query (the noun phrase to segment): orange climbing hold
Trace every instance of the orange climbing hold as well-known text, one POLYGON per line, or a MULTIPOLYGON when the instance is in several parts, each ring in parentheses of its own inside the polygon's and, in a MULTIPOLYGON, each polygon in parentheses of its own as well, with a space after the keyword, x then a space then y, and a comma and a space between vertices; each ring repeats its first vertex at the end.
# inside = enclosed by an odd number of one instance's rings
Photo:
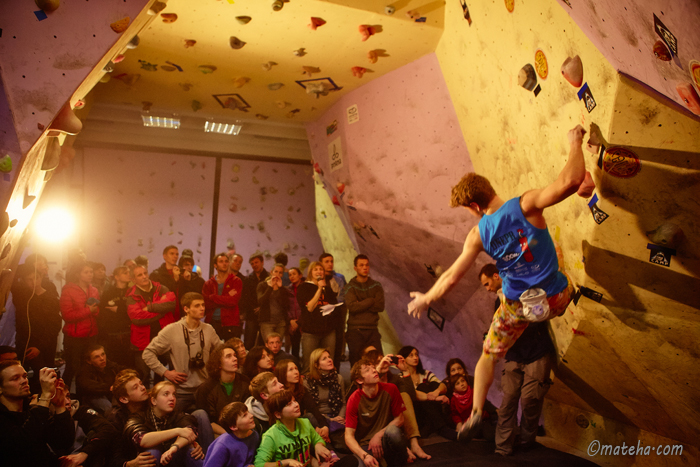
POLYGON ((362 78, 364 74, 367 70, 363 67, 355 66, 356 67, 352 67, 351 70, 353 74, 353 76, 358 78, 362 78))
POLYGON ((163 23, 171 23, 175 22, 178 18, 177 14, 173 13, 162 13, 161 15, 163 23))
POLYGON ((376 28, 372 26, 368 25, 360 25, 358 29, 362 37, 362 41, 364 41, 368 40, 370 36, 374 35, 376 32, 376 28))
POLYGON ((326 21, 321 18, 317 17, 311 17, 311 23, 307 26, 311 29, 315 31, 319 27, 327 23, 326 22, 326 21))
POLYGON ((125 31, 130 23, 130 17, 126 17, 110 24, 111 29, 115 32, 117 33, 121 33, 125 31))

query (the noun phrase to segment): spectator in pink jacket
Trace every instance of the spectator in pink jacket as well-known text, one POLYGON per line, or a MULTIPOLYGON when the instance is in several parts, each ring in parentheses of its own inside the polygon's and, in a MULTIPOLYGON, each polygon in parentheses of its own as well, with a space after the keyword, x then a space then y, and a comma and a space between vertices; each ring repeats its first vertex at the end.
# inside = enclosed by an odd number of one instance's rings
POLYGON ((63 327, 64 338, 63 343, 66 366, 63 376, 67 389, 71 387, 72 379, 81 363, 84 352, 88 346, 95 343, 98 331, 97 322, 97 316, 99 312, 99 291, 92 285, 93 269, 86 262, 73 264, 67 274, 67 284, 63 287, 60 299, 60 308, 62 317, 65 323, 63 327))

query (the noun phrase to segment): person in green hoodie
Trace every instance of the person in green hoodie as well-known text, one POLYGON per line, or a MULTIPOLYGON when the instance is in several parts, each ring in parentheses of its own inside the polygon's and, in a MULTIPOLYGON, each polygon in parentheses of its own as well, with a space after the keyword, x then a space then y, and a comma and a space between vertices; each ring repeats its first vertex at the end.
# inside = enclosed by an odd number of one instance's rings
POLYGON ((301 414, 300 405, 295 399, 292 390, 284 390, 269 396, 265 404, 270 420, 277 420, 263 436, 262 441, 255 458, 255 467, 295 467, 310 466, 314 457, 320 462, 331 462, 334 457, 337 459, 332 452, 325 447, 325 442, 307 419, 300 418, 301 414))

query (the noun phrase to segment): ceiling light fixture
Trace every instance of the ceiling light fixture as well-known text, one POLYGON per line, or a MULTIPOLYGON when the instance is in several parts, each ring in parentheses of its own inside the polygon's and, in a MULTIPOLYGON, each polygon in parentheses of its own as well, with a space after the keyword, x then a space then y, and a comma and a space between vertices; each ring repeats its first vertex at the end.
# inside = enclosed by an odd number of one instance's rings
POLYGON ((147 113, 145 111, 142 115, 143 125, 146 127, 154 127, 163 128, 180 129, 180 118, 174 116, 170 117, 154 116, 147 113))
POLYGON ((208 121, 206 121, 204 127, 204 131, 207 132, 217 133, 235 136, 239 134, 243 126, 239 124, 227 123, 219 123, 208 121))

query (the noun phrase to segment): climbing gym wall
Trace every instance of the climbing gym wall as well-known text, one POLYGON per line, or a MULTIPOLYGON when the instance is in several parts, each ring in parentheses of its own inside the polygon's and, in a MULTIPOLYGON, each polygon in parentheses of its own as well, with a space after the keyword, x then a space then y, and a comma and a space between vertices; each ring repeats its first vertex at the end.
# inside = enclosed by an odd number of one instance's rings
MULTIPOLYGON (((428 290, 440 272, 448 267, 461 250, 464 239, 474 223, 465 210, 453 210, 448 207, 450 189, 456 178, 473 169, 445 83, 435 54, 429 54, 382 77, 341 98, 321 119, 307 127, 317 178, 324 186, 339 216, 339 222, 324 222, 329 210, 317 211, 318 224, 324 244, 343 245, 342 235, 336 231, 339 223, 343 223, 356 251, 369 255, 372 277, 382 283, 386 298, 386 313, 401 343, 415 345, 419 348, 424 365, 442 377, 447 358, 459 355, 472 370, 478 358, 483 333, 488 329, 494 298, 483 293, 475 272, 468 275, 448 300, 433 306, 446 320, 442 331, 430 321, 410 319, 406 313, 410 290, 428 290)), ((495 387, 490 395, 492 400, 499 400, 498 391, 495 387)), ((484 265, 485 259, 480 259, 478 267, 484 265)))
POLYGON ((616 465, 693 465, 697 456, 695 433, 700 432, 697 352, 700 256, 697 245, 688 240, 698 232, 696 195, 700 178, 700 124, 675 88, 691 81, 692 60, 697 60, 697 4, 693 2, 661 6, 659 2, 569 2, 527 3, 507 2, 469 2, 469 22, 456 2, 446 5, 445 32, 436 52, 476 171, 488 177, 504 199, 519 195, 529 188, 545 186, 554 180, 567 158, 566 131, 578 124, 590 130, 585 162, 598 187, 590 200, 573 197, 546 212, 550 231, 563 249, 566 268, 583 294, 564 316, 551 322, 559 357, 557 377, 548 395, 545 412, 547 433, 585 452, 592 441, 616 445, 684 444, 683 456, 630 456, 612 459, 599 456, 593 460, 616 465), (655 29, 654 14, 677 37, 678 57, 665 61, 655 57, 655 42, 662 37, 655 29))

